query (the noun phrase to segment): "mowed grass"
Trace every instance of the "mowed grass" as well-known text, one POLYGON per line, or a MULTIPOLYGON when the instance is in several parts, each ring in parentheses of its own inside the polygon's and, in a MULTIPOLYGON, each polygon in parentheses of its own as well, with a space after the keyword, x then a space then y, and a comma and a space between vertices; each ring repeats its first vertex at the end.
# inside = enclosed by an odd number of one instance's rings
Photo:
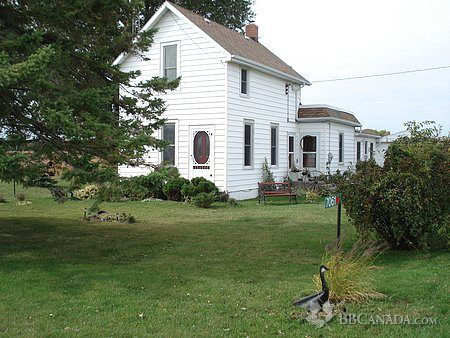
MULTIPOLYGON (((437 325, 341 325, 336 318, 324 328, 318 329, 297 318, 291 301, 314 290, 312 277, 317 271, 326 245, 335 239, 336 209, 325 209, 323 205, 292 204, 275 200, 264 207, 255 201, 244 201, 240 207, 230 208, 220 205, 208 210, 198 209, 191 205, 173 202, 128 202, 103 204, 102 208, 112 212, 132 213, 140 222, 133 224, 82 222, 83 208, 91 205, 92 201, 56 203, 45 189, 24 190, 32 205, 16 206, 11 184, 0 184, 0 192, 9 202, 0 206, 0 333, 9 336, 146 336, 272 336, 276 335, 303 336, 329 336, 444 337, 448 335, 449 271, 449 253, 387 252, 375 262, 379 268, 372 272, 375 288, 388 296, 384 299, 347 307, 348 312, 378 315, 395 314, 412 318, 437 317, 437 325)), ((346 248, 350 248, 355 240, 355 233, 344 216, 343 227, 346 248)))

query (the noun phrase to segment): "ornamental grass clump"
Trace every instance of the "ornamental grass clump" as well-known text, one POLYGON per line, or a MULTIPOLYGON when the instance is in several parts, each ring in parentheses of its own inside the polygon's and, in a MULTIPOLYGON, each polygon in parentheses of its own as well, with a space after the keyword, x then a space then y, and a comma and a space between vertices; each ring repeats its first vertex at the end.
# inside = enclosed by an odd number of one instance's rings
MULTIPOLYGON (((330 300, 335 303, 342 302, 352 302, 356 303, 363 302, 376 298, 381 298, 386 297, 381 293, 376 291, 369 273, 376 268, 373 264, 375 258, 380 253, 383 246, 377 245, 373 243, 365 243, 358 241, 349 252, 345 253, 342 249, 340 245, 334 246, 326 250, 322 263, 330 269, 327 273, 326 279, 330 292, 330 300)), ((317 291, 322 291, 320 276, 316 274, 313 278, 317 291)))

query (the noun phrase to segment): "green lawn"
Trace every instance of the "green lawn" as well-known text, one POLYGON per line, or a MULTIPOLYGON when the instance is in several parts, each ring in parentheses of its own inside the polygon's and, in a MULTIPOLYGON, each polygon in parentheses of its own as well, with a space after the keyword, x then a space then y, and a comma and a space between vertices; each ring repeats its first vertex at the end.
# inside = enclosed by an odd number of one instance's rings
MULTIPOLYGON (((187 204, 172 202, 130 202, 103 204, 105 210, 132 213, 140 222, 136 224, 82 222, 83 209, 93 202, 69 202, 58 205, 43 188, 26 190, 32 205, 17 206, 12 195, 12 185, 0 184, 0 192, 9 202, 0 206, 0 333, 9 336, 58 336, 62 335, 107 336, 142 336, 146 335, 169 336, 270 336, 283 334, 293 336, 386 336, 443 337, 448 334, 449 272, 449 253, 387 252, 376 261, 379 268, 372 272, 377 290, 386 294, 388 298, 365 304, 347 306, 348 312, 383 315, 388 313, 415 317, 437 317, 437 325, 341 325, 336 318, 324 328, 318 329, 294 317, 291 302, 313 288, 312 275, 317 272, 325 246, 335 239, 336 209, 324 209, 323 205, 290 204, 277 200, 263 207, 254 201, 243 202, 241 207, 229 208, 218 205, 214 209, 202 210, 187 204)), ((344 218, 343 232, 348 249, 354 241, 354 231, 344 218)))

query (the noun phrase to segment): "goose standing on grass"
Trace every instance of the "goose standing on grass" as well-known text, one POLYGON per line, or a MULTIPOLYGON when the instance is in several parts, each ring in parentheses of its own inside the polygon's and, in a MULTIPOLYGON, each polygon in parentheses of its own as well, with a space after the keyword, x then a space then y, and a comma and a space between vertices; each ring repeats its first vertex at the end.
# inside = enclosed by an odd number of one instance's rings
POLYGON ((310 296, 308 296, 293 303, 293 305, 298 306, 305 308, 310 311, 316 313, 321 310, 324 304, 328 301, 329 297, 329 290, 327 285, 325 279, 324 273, 330 269, 324 265, 320 265, 320 275, 322 286, 322 292, 320 292, 310 296))

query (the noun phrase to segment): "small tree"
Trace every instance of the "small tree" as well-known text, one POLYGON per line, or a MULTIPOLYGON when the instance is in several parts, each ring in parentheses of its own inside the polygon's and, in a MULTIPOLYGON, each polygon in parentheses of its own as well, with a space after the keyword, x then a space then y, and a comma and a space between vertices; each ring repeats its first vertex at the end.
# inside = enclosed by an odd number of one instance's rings
POLYGON ((440 137, 440 129, 431 122, 418 123, 410 122, 406 125, 412 137, 403 137, 398 139, 390 145, 386 153, 384 167, 380 167, 373 160, 358 163, 356 173, 348 180, 342 182, 339 188, 343 193, 346 210, 349 216, 353 221, 360 235, 365 235, 375 234, 388 242, 392 247, 401 248, 415 248, 444 247, 448 245, 449 233, 449 215, 450 195, 448 189, 450 185, 450 172, 448 166, 450 162, 450 143, 448 137, 440 137))
POLYGON ((263 163, 262 166, 262 182, 265 183, 270 183, 275 181, 273 173, 270 169, 269 165, 268 164, 267 158, 265 158, 263 163))

